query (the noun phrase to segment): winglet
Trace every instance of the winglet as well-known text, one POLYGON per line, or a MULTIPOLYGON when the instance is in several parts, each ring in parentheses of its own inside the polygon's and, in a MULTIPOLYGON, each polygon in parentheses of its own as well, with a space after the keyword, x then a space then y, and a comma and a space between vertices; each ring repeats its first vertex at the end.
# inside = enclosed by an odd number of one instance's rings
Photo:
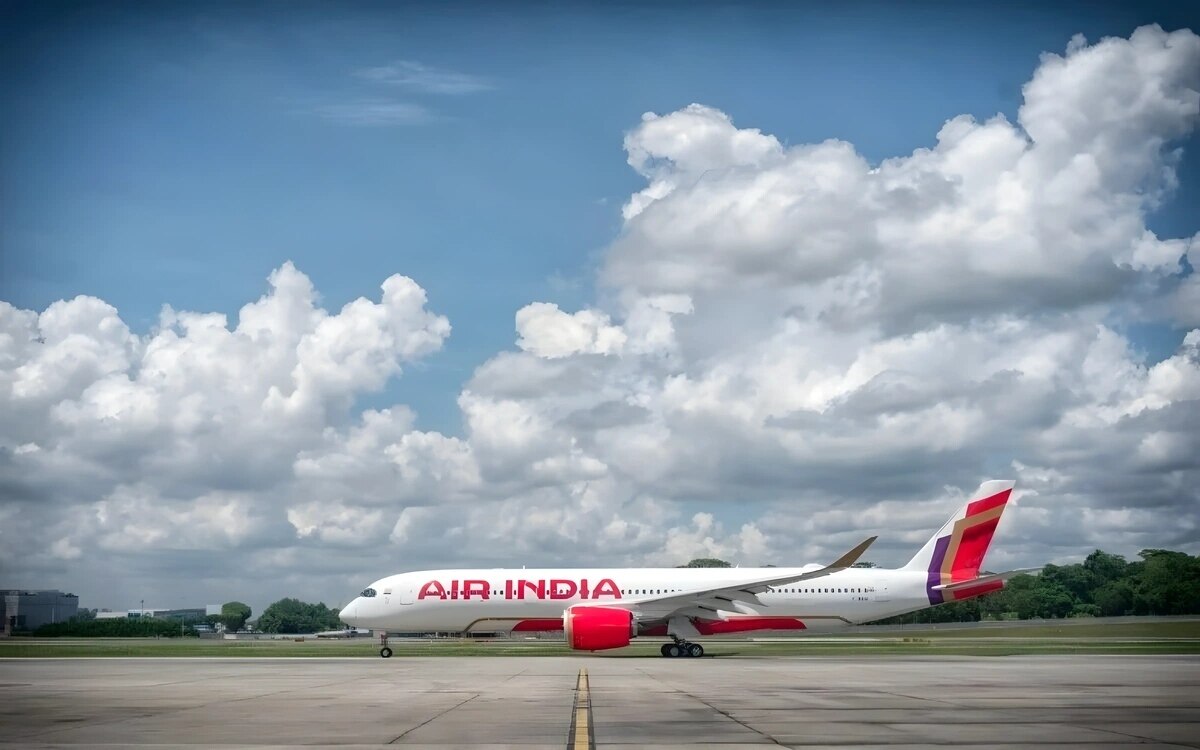
POLYGON ((843 569, 852 567, 877 538, 877 536, 872 536, 862 542, 854 548, 843 555, 835 561, 827 566, 827 569, 843 569))

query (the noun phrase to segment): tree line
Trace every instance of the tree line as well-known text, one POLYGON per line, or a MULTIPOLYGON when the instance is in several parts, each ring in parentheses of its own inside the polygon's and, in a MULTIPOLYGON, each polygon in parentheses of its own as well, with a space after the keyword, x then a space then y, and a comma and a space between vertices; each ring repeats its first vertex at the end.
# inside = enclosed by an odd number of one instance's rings
POLYGON ((1010 579, 1004 589, 978 598, 955 602, 881 621, 885 623, 956 622, 990 619, 1018 619, 1145 615, 1173 615, 1200 614, 1200 557, 1176 551, 1157 549, 1142 550, 1136 562, 1096 549, 1082 563, 1045 566, 1038 575, 1020 575, 1010 579))
MULTIPOLYGON (((244 628, 252 614, 252 608, 241 602, 234 601, 223 604, 221 614, 187 620, 146 617, 97 619, 95 610, 81 610, 68 621, 43 625, 34 632, 34 636, 47 637, 163 637, 198 636, 195 626, 202 623, 214 626, 222 624, 227 632, 236 632, 244 628)), ((292 633, 305 634, 342 627, 336 610, 331 609, 323 603, 311 604, 292 598, 284 598, 268 606, 254 624, 257 631, 267 633, 292 633)))
POLYGON ((63 622, 45 624, 35 630, 33 634, 38 637, 166 637, 197 636, 196 631, 189 625, 183 625, 177 620, 169 620, 157 618, 131 618, 89 619, 85 617, 75 617, 63 622))

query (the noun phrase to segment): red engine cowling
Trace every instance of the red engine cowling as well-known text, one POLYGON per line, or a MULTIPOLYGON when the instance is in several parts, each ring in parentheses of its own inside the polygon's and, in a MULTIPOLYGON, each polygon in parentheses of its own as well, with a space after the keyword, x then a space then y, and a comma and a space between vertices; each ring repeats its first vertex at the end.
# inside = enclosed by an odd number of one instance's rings
POLYGON ((632 612, 623 609, 587 606, 576 606, 565 611, 563 619, 567 643, 572 649, 594 651, 628 646, 635 632, 632 612))

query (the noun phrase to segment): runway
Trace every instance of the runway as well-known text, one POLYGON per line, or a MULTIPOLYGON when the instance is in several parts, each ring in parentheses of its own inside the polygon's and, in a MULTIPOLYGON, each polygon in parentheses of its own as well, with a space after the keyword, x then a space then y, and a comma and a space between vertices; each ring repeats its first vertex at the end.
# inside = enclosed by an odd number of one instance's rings
POLYGON ((669 748, 856 747, 899 749, 946 745, 992 748, 1039 747, 1128 748, 1200 747, 1200 656, 1023 656, 1019 657, 833 657, 668 659, 585 657, 494 657, 359 659, 68 659, 0 661, 0 745, 26 748, 250 746, 461 748, 669 748))

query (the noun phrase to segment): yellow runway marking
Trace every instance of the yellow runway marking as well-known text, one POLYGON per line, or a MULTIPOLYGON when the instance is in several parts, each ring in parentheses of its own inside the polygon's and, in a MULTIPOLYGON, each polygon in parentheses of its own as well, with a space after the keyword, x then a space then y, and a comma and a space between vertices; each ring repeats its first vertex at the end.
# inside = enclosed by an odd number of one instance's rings
POLYGON ((577 681, 575 701, 572 724, 568 740, 567 750, 592 750, 594 746, 594 741, 591 722, 591 708, 589 683, 587 669, 580 669, 577 681))

